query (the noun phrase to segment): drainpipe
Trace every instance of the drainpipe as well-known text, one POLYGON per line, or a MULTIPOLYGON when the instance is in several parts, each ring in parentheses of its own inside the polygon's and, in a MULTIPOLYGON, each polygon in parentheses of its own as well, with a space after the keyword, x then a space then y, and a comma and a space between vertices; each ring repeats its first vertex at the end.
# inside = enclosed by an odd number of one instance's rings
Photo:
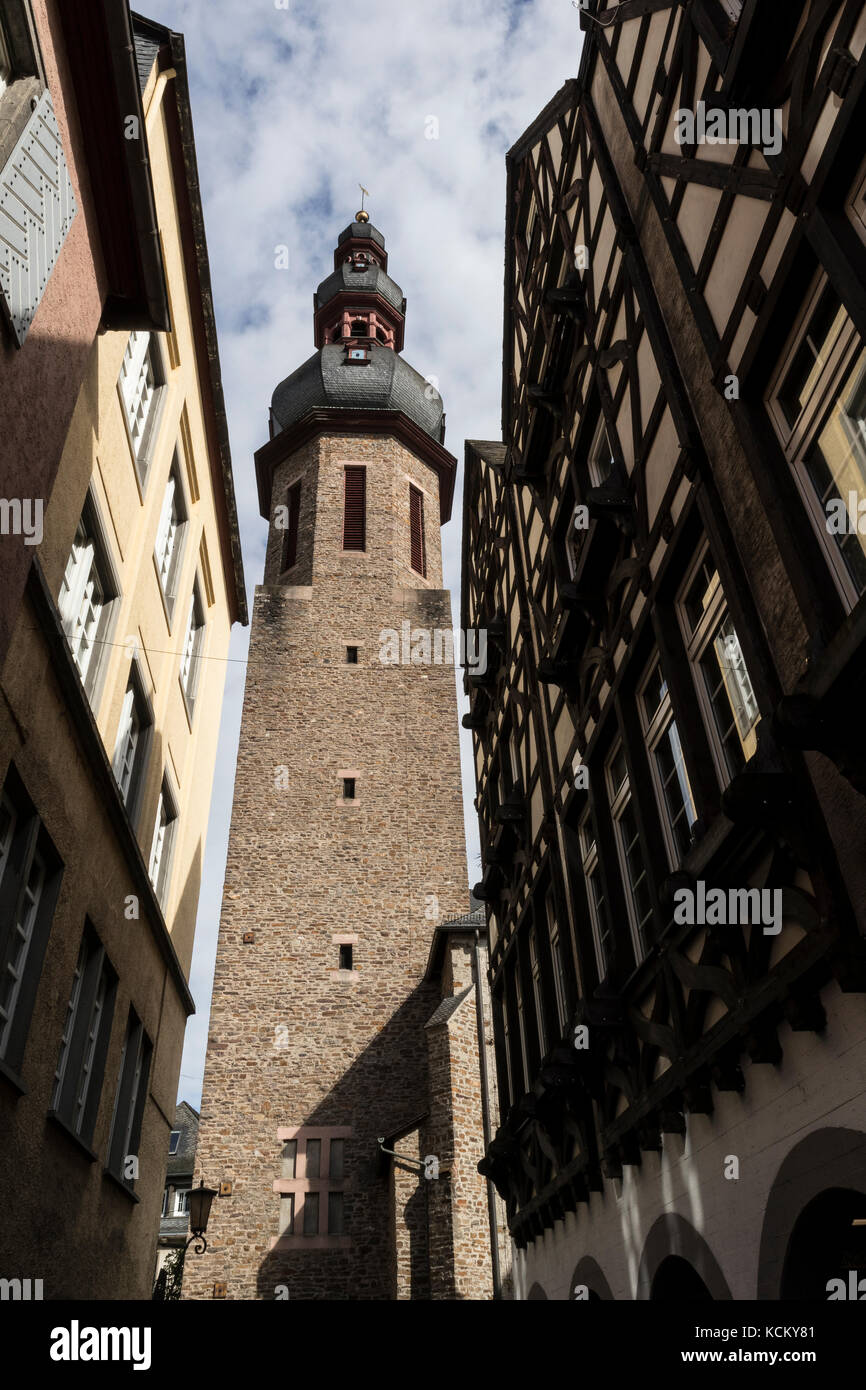
MULTIPOLYGON (((491 1141, 489 1079, 484 1029, 480 946, 480 935, 476 928, 474 942, 476 1009, 482 1101, 482 1117, 485 1154, 491 1141)), ((500 1268, 495 1193, 491 1179, 486 1178, 494 1296, 495 1301, 501 1299, 501 1272, 500 1268)))

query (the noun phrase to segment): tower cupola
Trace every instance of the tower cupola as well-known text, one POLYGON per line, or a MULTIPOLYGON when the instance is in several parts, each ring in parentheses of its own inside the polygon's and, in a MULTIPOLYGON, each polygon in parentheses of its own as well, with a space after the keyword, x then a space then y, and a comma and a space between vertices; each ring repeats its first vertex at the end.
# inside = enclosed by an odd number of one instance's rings
POLYGON ((366 212, 356 214, 356 220, 340 234, 334 256, 334 271, 319 286, 314 296, 314 338, 317 349, 332 343, 363 345, 367 342, 378 342, 398 352, 402 350, 403 343, 406 301, 401 289, 386 272, 388 259, 383 234, 369 222, 366 212))
POLYGON ((444 449, 445 421, 443 402, 438 390, 402 357, 406 303, 401 287, 389 276, 385 238, 362 209, 338 237, 333 269, 314 294, 314 339, 317 351, 277 385, 271 400, 270 423, 271 441, 256 456, 260 506, 264 517, 271 513, 273 472, 277 462, 308 437, 337 429, 399 436, 437 474, 441 522, 450 515, 457 461, 444 449))

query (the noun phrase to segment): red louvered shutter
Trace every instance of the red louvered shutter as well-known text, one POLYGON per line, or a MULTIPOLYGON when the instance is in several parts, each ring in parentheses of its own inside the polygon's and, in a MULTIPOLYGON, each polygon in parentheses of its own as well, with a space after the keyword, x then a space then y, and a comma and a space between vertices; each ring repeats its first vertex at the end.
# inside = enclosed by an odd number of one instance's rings
POLYGON ((343 550, 365 551, 365 485, 366 469, 361 466, 347 466, 344 471, 344 511, 343 550))
POLYGON ((287 503, 288 518, 284 544, 282 570, 286 570, 294 566, 297 560, 297 548, 301 487, 301 483, 297 482, 288 490, 287 503))
POLYGON ((424 529, 423 494, 415 487, 410 485, 410 537, 411 567, 422 576, 426 578, 426 555, 424 529))

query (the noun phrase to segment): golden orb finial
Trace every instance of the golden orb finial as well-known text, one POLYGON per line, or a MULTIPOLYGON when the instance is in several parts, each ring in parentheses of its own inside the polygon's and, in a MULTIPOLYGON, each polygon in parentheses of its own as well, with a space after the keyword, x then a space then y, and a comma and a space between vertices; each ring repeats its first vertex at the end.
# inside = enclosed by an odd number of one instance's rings
POLYGON ((356 213, 355 218, 355 222, 365 223, 369 222, 369 214, 363 209, 356 213))

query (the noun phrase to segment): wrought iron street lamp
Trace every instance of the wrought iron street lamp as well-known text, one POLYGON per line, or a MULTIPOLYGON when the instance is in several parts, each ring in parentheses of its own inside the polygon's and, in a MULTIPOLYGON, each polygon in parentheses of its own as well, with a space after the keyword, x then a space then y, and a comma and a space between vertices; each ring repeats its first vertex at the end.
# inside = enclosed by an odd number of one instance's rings
POLYGON ((207 1248, 205 1233, 213 1200, 217 1193, 215 1189, 205 1188, 203 1178, 198 1188, 191 1189, 189 1199, 189 1214, 191 1234, 185 1246, 185 1251, 195 1241, 195 1253, 203 1254, 207 1248))

